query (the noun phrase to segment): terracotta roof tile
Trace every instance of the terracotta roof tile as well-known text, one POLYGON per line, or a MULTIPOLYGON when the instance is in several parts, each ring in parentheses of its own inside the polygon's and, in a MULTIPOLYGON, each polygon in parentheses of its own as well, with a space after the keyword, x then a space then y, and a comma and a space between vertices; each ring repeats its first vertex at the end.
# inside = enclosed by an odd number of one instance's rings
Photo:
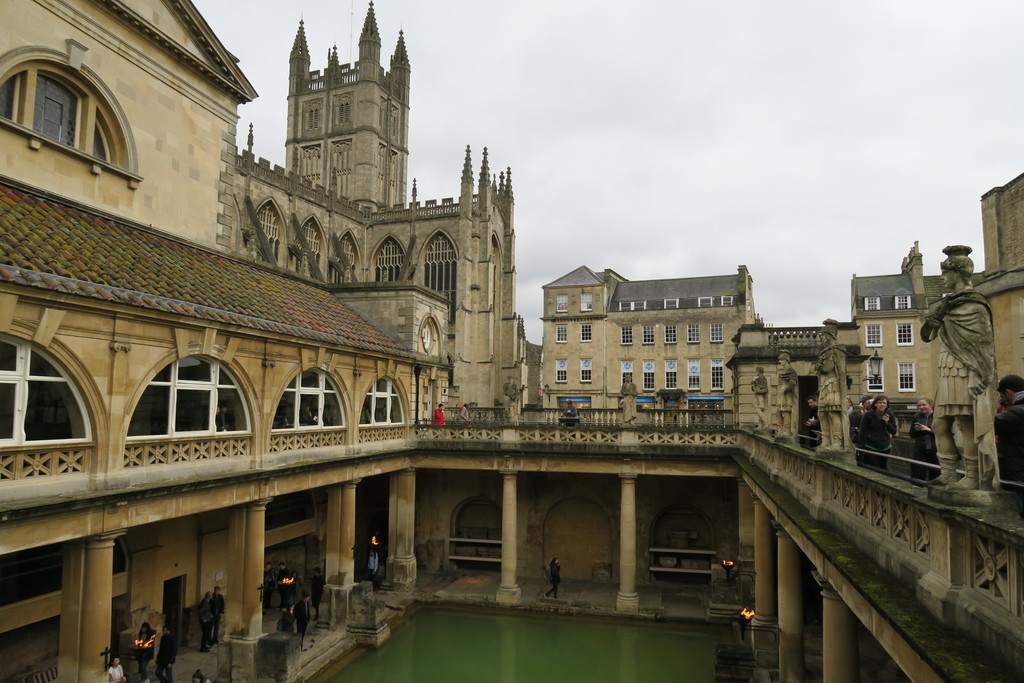
POLYGON ((395 355, 408 356, 391 338, 329 293, 311 284, 187 244, 0 184, 0 280, 173 313, 395 355))

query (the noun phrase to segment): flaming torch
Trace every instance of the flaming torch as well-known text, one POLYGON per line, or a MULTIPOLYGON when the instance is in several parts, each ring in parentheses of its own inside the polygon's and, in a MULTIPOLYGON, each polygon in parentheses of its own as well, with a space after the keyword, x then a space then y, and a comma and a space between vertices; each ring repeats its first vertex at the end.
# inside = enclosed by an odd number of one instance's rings
POLYGON ((293 577, 289 577, 285 578, 280 581, 282 584, 289 585, 295 583, 295 578, 293 577))
POLYGON ((721 564, 726 573, 727 578, 727 582, 731 582, 731 573, 735 566, 735 562, 730 560, 722 560, 721 564))
POLYGON ((736 616, 739 626, 741 640, 743 639, 747 624, 755 615, 754 610, 744 607, 736 616))
POLYGON ((378 540, 376 535, 375 535, 371 537, 371 542, 370 542, 372 546, 379 546, 380 544, 378 540))

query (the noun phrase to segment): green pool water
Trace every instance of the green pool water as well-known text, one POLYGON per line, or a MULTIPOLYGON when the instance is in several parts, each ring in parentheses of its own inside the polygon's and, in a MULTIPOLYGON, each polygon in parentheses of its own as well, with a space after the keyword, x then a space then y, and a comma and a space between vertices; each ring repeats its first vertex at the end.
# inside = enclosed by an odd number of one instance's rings
POLYGON ((421 608, 393 631, 391 640, 378 650, 368 650, 347 661, 344 665, 315 678, 312 683, 456 683, 481 681, 507 683, 579 682, 654 683, 667 680, 676 683, 707 683, 713 681, 713 645, 730 637, 725 630, 714 627, 653 624, 552 616, 522 616, 503 613, 434 608, 421 608))

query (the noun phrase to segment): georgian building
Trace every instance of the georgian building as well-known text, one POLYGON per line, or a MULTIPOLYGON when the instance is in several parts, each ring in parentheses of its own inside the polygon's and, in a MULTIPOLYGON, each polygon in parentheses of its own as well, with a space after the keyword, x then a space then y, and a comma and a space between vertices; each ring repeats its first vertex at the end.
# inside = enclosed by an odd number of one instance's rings
POLYGON ((669 407, 732 410, 732 379, 725 366, 734 353, 733 338, 740 325, 755 322, 752 280, 745 266, 739 266, 735 275, 630 281, 610 269, 599 273, 583 266, 544 286, 544 359, 543 382, 549 407, 562 405, 569 399, 588 408, 617 408, 623 384, 630 380, 637 386, 639 408, 669 407))

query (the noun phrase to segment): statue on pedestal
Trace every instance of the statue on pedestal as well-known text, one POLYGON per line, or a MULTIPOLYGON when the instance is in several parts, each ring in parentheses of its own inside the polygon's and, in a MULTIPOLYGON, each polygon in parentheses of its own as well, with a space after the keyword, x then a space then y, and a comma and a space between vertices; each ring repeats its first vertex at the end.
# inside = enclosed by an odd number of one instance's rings
POLYGON ((821 450, 840 451, 845 449, 848 435, 848 417, 845 404, 846 360, 846 347, 837 341, 837 320, 825 319, 820 337, 824 345, 815 362, 814 367, 818 375, 818 415, 821 431, 821 450))
POLYGON ((767 431, 769 428, 769 418, 767 410, 769 387, 768 381, 764 374, 764 368, 759 365, 756 369, 756 376, 751 382, 751 390, 753 394, 753 403, 757 420, 756 431, 767 431))
POLYGON ((780 350, 778 354, 778 392, 776 402, 776 408, 778 435, 782 437, 794 437, 796 433, 796 423, 797 411, 795 407, 798 391, 798 376, 796 372, 791 366, 791 356, 787 350, 780 350))
POLYGON ((523 387, 510 375, 503 386, 503 393, 506 398, 506 406, 508 413, 509 420, 514 422, 518 420, 519 414, 519 404, 523 387))
POLYGON ((972 288, 974 265, 970 258, 971 246, 953 245, 942 250, 948 256, 941 264, 943 282, 948 292, 922 325, 921 336, 926 343, 939 338, 938 386, 936 391, 933 427, 941 473, 930 485, 966 490, 995 491, 1000 484, 993 429, 994 405, 993 390, 996 384, 992 315, 987 299, 972 288), (956 470, 958 457, 952 429, 955 424, 961 433, 965 476, 958 481, 956 470))
POLYGON ((622 384, 620 391, 622 398, 622 424, 631 424, 635 421, 637 417, 636 398, 639 393, 635 384, 631 381, 627 381, 622 384))

